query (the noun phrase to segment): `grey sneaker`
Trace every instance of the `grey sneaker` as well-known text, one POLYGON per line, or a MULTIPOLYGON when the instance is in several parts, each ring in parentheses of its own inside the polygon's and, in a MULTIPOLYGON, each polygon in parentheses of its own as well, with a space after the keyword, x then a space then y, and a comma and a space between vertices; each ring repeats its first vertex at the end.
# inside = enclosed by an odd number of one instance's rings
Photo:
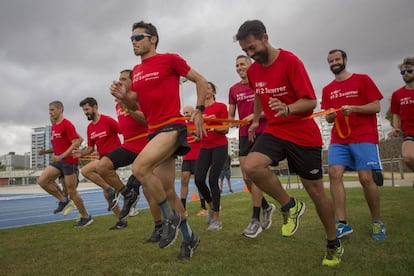
POLYGON ((119 219, 122 220, 127 218, 128 217, 131 210, 139 200, 139 196, 133 191, 131 191, 131 195, 129 197, 125 197, 124 199, 124 203, 119 215, 119 219))
POLYGON ((194 252, 194 251, 199 244, 200 243, 200 239, 193 233, 190 241, 186 241, 184 239, 181 244, 181 250, 179 256, 178 254, 178 258, 179 260, 186 259, 190 259, 192 256, 194 252))
POLYGON ((115 190, 114 189, 110 189, 110 191, 108 193, 108 206, 107 210, 110 211, 114 209, 118 204, 119 200, 119 198, 117 199, 118 196, 115 190))
POLYGON ((268 208, 262 210, 263 215, 262 224, 262 228, 265 230, 269 229, 272 224, 272 216, 276 208, 274 205, 275 204, 270 203, 268 208))
POLYGON ((209 226, 208 225, 207 231, 218 231, 222 229, 223 227, 222 222, 219 220, 214 220, 216 221, 212 221, 209 226))
POLYGON ((161 227, 155 227, 151 235, 146 241, 148 243, 158 243, 160 240, 161 231, 161 227))
POLYGON ((161 248, 165 248, 171 246, 175 241, 178 235, 179 227, 181 220, 180 216, 177 215, 176 217, 170 220, 171 219, 164 219, 162 223, 162 230, 160 236, 159 247, 161 248))
POLYGON ((65 208, 69 205, 71 200, 68 198, 66 198, 66 200, 62 202, 59 201, 58 206, 54 211, 54 214, 57 214, 63 212, 65 208))
POLYGON ((242 233, 243 236, 251 238, 256 238, 263 230, 263 229, 258 219, 251 219, 250 223, 249 224, 245 230, 242 233))

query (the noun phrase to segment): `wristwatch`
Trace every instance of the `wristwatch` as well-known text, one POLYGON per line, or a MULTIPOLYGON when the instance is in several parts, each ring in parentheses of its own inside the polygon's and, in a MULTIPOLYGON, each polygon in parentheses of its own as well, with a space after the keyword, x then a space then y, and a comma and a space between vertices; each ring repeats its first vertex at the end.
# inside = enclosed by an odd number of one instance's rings
POLYGON ((196 109, 200 110, 202 113, 205 111, 205 106, 203 105, 200 105, 196 106, 196 109))

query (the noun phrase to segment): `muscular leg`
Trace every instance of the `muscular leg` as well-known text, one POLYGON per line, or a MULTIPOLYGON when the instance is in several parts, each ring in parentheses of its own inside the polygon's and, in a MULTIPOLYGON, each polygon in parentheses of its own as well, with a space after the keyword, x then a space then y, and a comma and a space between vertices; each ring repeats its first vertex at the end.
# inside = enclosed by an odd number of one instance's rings
POLYGON ((77 181, 77 177, 75 173, 73 174, 64 176, 64 179, 66 186, 68 194, 75 204, 82 218, 87 218, 89 215, 84 205, 83 199, 81 197, 77 191, 76 186, 77 181))
POLYGON ((52 166, 47 166, 40 176, 38 180, 38 183, 40 187, 50 194, 55 197, 60 201, 62 202, 66 200, 66 198, 63 192, 60 187, 59 187, 55 181, 61 174, 61 172, 56 168, 52 166))
POLYGON ((414 141, 404 141, 402 145, 402 156, 405 163, 413 172, 414 170, 414 141))
POLYGON ((371 170, 361 170, 359 171, 358 172, 360 181, 364 191, 364 195, 368 205, 371 214, 372 220, 373 221, 380 221, 380 199, 379 192, 378 188, 373 179, 371 170))
POLYGON ((329 168, 330 190, 331 195, 333 200, 335 213, 337 220, 343 221, 347 221, 346 210, 346 197, 344 185, 343 180, 343 174, 346 167, 339 165, 330 165, 329 168))
POLYGON ((326 234, 328 240, 336 240, 335 215, 333 209, 333 203, 326 194, 324 190, 323 183, 322 179, 314 180, 308 180, 301 177, 301 181, 312 200, 315 206, 320 219, 325 229, 326 234))

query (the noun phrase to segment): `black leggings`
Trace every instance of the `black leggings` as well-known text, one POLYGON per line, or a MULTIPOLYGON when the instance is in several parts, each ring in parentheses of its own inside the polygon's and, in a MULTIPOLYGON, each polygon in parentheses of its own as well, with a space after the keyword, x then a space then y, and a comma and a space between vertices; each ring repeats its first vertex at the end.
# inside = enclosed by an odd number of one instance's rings
POLYGON ((195 183, 199 191, 204 198, 208 203, 212 202, 214 211, 220 211, 220 193, 218 180, 219 180, 220 173, 225 163, 226 159, 228 155, 228 144, 223 146, 212 148, 201 148, 197 161, 195 176, 195 183), (209 187, 207 187, 205 179, 210 168, 209 177, 209 187))

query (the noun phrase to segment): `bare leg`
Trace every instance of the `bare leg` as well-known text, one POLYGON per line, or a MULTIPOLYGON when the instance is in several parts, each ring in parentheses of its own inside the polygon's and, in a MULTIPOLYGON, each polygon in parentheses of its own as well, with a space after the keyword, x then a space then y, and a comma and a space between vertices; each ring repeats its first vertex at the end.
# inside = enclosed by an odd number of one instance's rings
POLYGON ((346 211, 346 197, 344 185, 343 180, 343 174, 346 167, 339 165, 333 165, 329 167, 330 190, 334 206, 335 213, 337 220, 345 221, 347 220, 346 211))

